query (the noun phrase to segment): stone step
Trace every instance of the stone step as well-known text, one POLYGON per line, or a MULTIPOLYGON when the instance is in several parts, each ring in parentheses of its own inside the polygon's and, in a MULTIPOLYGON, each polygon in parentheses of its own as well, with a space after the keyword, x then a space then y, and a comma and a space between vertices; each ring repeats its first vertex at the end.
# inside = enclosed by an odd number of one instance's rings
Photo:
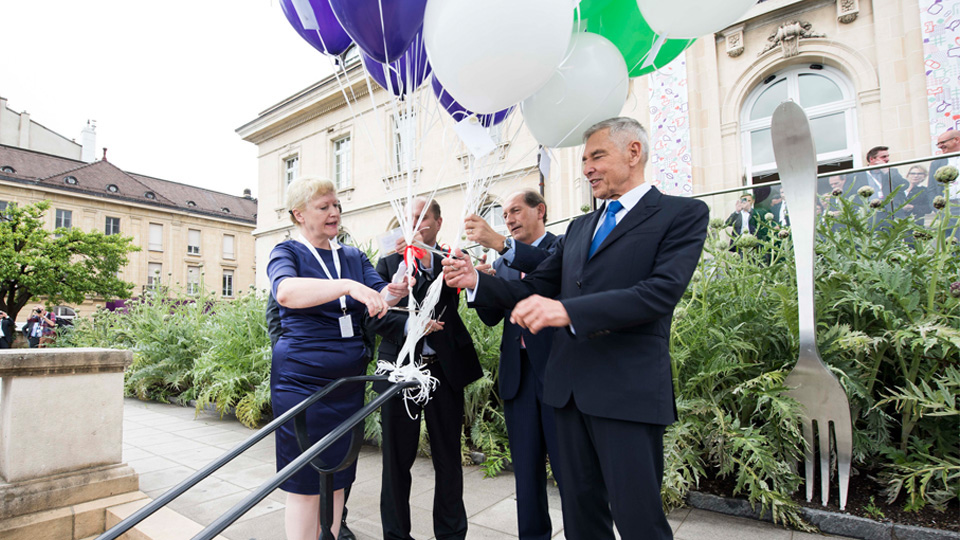
MULTIPOLYGON (((193 537, 203 530, 203 526, 168 508, 162 508, 120 537, 120 540, 181 540, 193 537)), ((129 516, 150 502, 152 500, 148 498, 111 507, 106 510, 106 528, 110 528, 129 516)), ((218 535, 215 540, 227 540, 223 535, 218 535)))
POLYGON ((5 520, 0 520, 0 537, 4 540, 32 540, 45 539, 72 540, 96 536, 103 532, 108 508, 142 500, 148 498, 143 492, 136 491, 57 509, 18 516, 5 520))

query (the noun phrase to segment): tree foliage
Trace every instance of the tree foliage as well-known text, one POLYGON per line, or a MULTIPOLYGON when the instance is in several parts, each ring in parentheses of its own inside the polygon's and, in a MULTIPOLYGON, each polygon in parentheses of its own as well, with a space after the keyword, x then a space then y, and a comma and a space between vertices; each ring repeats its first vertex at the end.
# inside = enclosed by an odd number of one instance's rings
POLYGON ((127 254, 140 250, 131 243, 131 238, 118 235, 106 235, 100 232, 85 232, 77 228, 61 229, 52 232, 44 227, 44 215, 51 205, 46 200, 35 204, 22 206, 11 204, 0 215, 0 308, 16 319, 18 313, 33 297, 44 296, 49 304, 71 303, 81 304, 89 294, 112 298, 128 298, 133 284, 120 279, 117 274, 128 262, 127 254))

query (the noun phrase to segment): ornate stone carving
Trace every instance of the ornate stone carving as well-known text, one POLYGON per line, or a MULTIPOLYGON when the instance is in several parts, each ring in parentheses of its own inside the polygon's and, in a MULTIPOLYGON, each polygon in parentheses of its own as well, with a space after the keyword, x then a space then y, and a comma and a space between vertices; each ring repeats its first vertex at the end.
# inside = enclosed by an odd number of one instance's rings
POLYGON ((839 23, 848 24, 856 20, 859 13, 859 0, 837 0, 837 15, 839 23))
POLYGON ((744 25, 739 25, 725 30, 724 34, 726 42, 726 53, 731 57, 739 57, 744 51, 744 37, 743 33, 744 29, 744 25))
POLYGON ((761 56, 777 47, 781 47, 782 53, 784 58, 796 56, 799 52, 799 41, 802 39, 826 37, 825 34, 812 31, 812 24, 804 21, 793 21, 782 24, 773 34, 768 37, 768 44, 757 56, 761 56))

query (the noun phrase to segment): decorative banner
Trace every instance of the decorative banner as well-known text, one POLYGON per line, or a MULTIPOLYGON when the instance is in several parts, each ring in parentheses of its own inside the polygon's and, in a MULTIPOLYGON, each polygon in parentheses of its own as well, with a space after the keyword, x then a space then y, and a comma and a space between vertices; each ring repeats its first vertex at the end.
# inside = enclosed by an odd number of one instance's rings
POLYGON ((650 159, 653 169, 653 184, 664 193, 672 195, 692 195, 692 162, 689 123, 687 77, 685 53, 681 53, 677 58, 665 67, 649 75, 649 92, 651 150, 650 159))
POLYGON ((919 0, 921 17, 930 127, 931 153, 939 153, 936 144, 937 137, 948 129, 960 129, 960 0, 919 0))

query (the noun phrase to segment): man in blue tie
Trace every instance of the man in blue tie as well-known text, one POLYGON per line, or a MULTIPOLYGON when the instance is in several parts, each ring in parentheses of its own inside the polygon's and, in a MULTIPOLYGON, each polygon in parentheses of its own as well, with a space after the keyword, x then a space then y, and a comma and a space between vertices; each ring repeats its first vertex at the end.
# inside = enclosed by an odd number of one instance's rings
POLYGON ((646 132, 635 119, 621 117, 603 121, 586 130, 583 171, 595 197, 608 201, 597 211, 572 221, 558 250, 519 282, 478 274, 467 259, 448 259, 443 262, 447 284, 466 289, 476 305, 513 309, 510 320, 534 333, 556 326, 544 382, 544 402, 554 407, 559 448, 558 463, 564 483, 562 498, 565 537, 570 540, 613 540, 613 522, 624 540, 669 539, 673 535, 662 509, 660 493, 663 471, 663 432, 676 419, 669 349, 670 326, 674 307, 681 298, 699 260, 707 231, 708 209, 702 201, 665 195, 645 182, 644 169, 650 149, 646 132))

